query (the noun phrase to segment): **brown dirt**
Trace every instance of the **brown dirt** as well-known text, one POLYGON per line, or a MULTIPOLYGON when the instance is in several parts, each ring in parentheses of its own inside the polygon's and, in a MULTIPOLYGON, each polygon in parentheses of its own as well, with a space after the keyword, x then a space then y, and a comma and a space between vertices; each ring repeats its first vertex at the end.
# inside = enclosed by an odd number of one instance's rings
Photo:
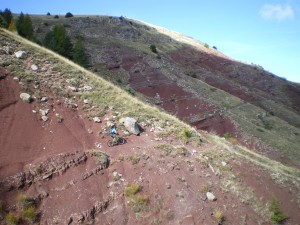
POLYGON ((175 146, 184 144, 171 137, 164 139, 158 139, 154 133, 147 130, 139 136, 129 136, 125 145, 109 148, 106 144, 110 138, 106 136, 99 138, 98 133, 104 125, 88 121, 81 110, 73 110, 67 107, 62 103, 56 104, 59 98, 52 96, 52 100, 47 101, 47 106, 52 106, 48 122, 41 122, 38 112, 33 114, 32 110, 38 110, 41 106, 35 101, 30 104, 22 102, 18 97, 22 90, 9 74, 1 81, 1 109, 0 116, 3 127, 1 134, 1 141, 0 162, 1 200, 9 209, 15 202, 16 196, 21 192, 37 200, 40 216, 40 224, 64 224, 73 220, 72 224, 77 224, 79 219, 89 220, 94 219, 94 224, 157 224, 217 224, 213 214, 215 210, 220 209, 224 214, 226 219, 223 224, 234 224, 245 219, 249 225, 263 220, 247 205, 241 203, 239 199, 230 193, 221 193, 219 178, 213 174, 210 168, 202 165, 197 160, 203 150, 213 148, 212 144, 208 143, 198 147, 191 144, 185 145, 188 154, 165 155, 164 150, 155 148, 158 144, 171 143, 175 146), (129 203, 129 198, 123 195, 125 187, 135 181, 143 187, 141 193, 149 197, 149 204, 143 211, 137 214, 133 212, 129 203), (12 185, 14 180, 18 180, 17 185, 22 179, 17 179, 23 171, 27 174, 30 168, 47 167, 55 165, 54 168, 66 164, 71 165, 49 177, 36 175, 32 182, 26 182, 18 188, 12 185), (89 152, 89 150, 102 151, 110 156, 110 164, 107 169, 95 170, 99 165, 97 158, 87 154, 86 160, 75 163, 81 155, 89 152), (212 191, 217 197, 217 201, 211 202, 207 200, 204 193, 200 191, 201 185, 210 185, 212 191), (54 109, 63 116, 63 122, 59 124, 53 114, 54 109), (139 163, 133 164, 131 160, 134 156, 140 158, 139 163), (120 174, 118 178, 114 177, 113 172, 120 174))

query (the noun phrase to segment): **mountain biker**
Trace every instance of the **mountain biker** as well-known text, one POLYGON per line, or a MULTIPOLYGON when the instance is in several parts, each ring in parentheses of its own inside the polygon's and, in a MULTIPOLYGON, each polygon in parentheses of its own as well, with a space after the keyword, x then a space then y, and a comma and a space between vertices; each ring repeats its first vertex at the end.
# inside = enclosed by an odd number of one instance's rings
POLYGON ((116 125, 112 125, 110 129, 110 132, 109 133, 112 138, 113 138, 113 139, 114 144, 117 140, 116 138, 118 133, 117 133, 116 129, 116 125))

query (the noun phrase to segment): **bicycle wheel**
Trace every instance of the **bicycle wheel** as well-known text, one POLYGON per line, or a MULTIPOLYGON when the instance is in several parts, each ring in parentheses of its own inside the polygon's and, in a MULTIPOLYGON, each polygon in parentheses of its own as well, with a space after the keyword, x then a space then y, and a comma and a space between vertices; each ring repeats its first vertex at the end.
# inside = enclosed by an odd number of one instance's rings
POLYGON ((122 145, 122 144, 126 143, 126 139, 121 137, 118 139, 118 144, 122 145))
POLYGON ((107 143, 109 147, 113 147, 114 145, 113 141, 108 141, 107 143))

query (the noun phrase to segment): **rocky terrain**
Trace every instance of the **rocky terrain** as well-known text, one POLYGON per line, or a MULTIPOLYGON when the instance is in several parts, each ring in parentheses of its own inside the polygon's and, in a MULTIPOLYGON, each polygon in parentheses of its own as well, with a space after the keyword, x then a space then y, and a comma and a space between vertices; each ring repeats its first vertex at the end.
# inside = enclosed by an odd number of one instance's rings
MULTIPOLYGON (((19 218, 19 224, 179 224, 271 224, 275 211, 273 206, 278 202, 280 210, 286 214, 285 224, 299 224, 300 194, 299 152, 298 125, 297 85, 274 77, 276 82, 294 87, 289 95, 278 97, 276 93, 279 89, 274 89, 277 106, 285 106, 286 114, 274 113, 258 108, 259 104, 269 107, 274 101, 264 102, 270 92, 261 87, 263 95, 253 95, 259 89, 256 85, 248 97, 242 84, 245 79, 232 83, 241 89, 228 86, 228 79, 209 76, 208 72, 191 74, 178 65, 184 62, 190 64, 189 54, 205 56, 205 61, 211 62, 213 69, 218 71, 216 59, 244 66, 218 53, 209 56, 211 49, 199 52, 190 47, 185 57, 175 52, 160 53, 160 58, 149 49, 145 54, 127 50, 120 46, 101 46, 105 51, 98 54, 99 62, 93 65, 106 80, 55 54, 1 29, 0 70, 0 193, 0 220, 2 224, 11 224, 12 218, 19 218), (106 134, 111 123, 117 124, 119 133, 127 139, 127 144, 109 147, 107 143, 111 138, 106 134), (284 142, 276 148, 264 140, 265 136, 271 138, 278 134, 274 126, 280 126, 279 142, 286 138, 288 143, 284 142), (239 121, 249 121, 264 130, 259 138, 239 121), (137 120, 131 128, 123 123, 129 117, 137 120), (194 128, 163 112, 168 112, 192 124, 194 128), (201 92, 195 92, 194 84, 200 85, 201 92), (272 122, 272 129, 266 129, 266 122, 272 122), (106 79, 120 84, 121 88, 111 84, 106 79), (250 150, 243 146, 256 147, 258 151, 250 150), (173 59, 175 63, 168 62, 165 57, 173 59), (227 95, 226 88, 233 93, 227 95), (225 136, 220 138, 212 133, 225 136), (286 145, 293 149, 285 149, 286 145)), ((118 35, 126 40, 141 36, 138 29, 132 28, 129 32, 124 31, 119 33, 111 29, 111 35, 118 35)), ((172 43, 172 48, 180 43, 157 32, 158 38, 150 41, 159 48, 158 40, 172 43)), ((109 18, 118 25, 122 18, 109 18)), ((155 29, 137 24, 146 30, 155 29)), ((208 68, 207 64, 202 68, 196 63, 198 69, 208 68)), ((253 70, 262 71, 253 66, 253 70)))
POLYGON ((300 101, 300 86, 277 76, 265 70, 259 65, 248 65, 229 58, 217 50, 193 39, 163 28, 122 17, 94 16, 79 16, 55 19, 50 16, 32 16, 37 38, 42 41, 45 34, 56 24, 64 25, 72 40, 79 36, 83 38, 86 50, 89 56, 90 69, 106 79, 121 87, 130 93, 140 96, 141 100, 160 107, 169 113, 192 125, 199 130, 205 130, 219 135, 232 137, 248 148, 255 149, 266 156, 299 168, 300 101))

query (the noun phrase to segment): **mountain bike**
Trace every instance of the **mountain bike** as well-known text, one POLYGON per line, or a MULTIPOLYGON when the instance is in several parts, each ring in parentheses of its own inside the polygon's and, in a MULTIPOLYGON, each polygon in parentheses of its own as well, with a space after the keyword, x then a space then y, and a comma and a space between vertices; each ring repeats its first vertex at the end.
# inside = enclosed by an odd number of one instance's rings
POLYGON ((126 143, 126 139, 122 137, 118 136, 117 136, 112 140, 108 141, 107 143, 109 147, 112 147, 116 145, 121 145, 126 143))

